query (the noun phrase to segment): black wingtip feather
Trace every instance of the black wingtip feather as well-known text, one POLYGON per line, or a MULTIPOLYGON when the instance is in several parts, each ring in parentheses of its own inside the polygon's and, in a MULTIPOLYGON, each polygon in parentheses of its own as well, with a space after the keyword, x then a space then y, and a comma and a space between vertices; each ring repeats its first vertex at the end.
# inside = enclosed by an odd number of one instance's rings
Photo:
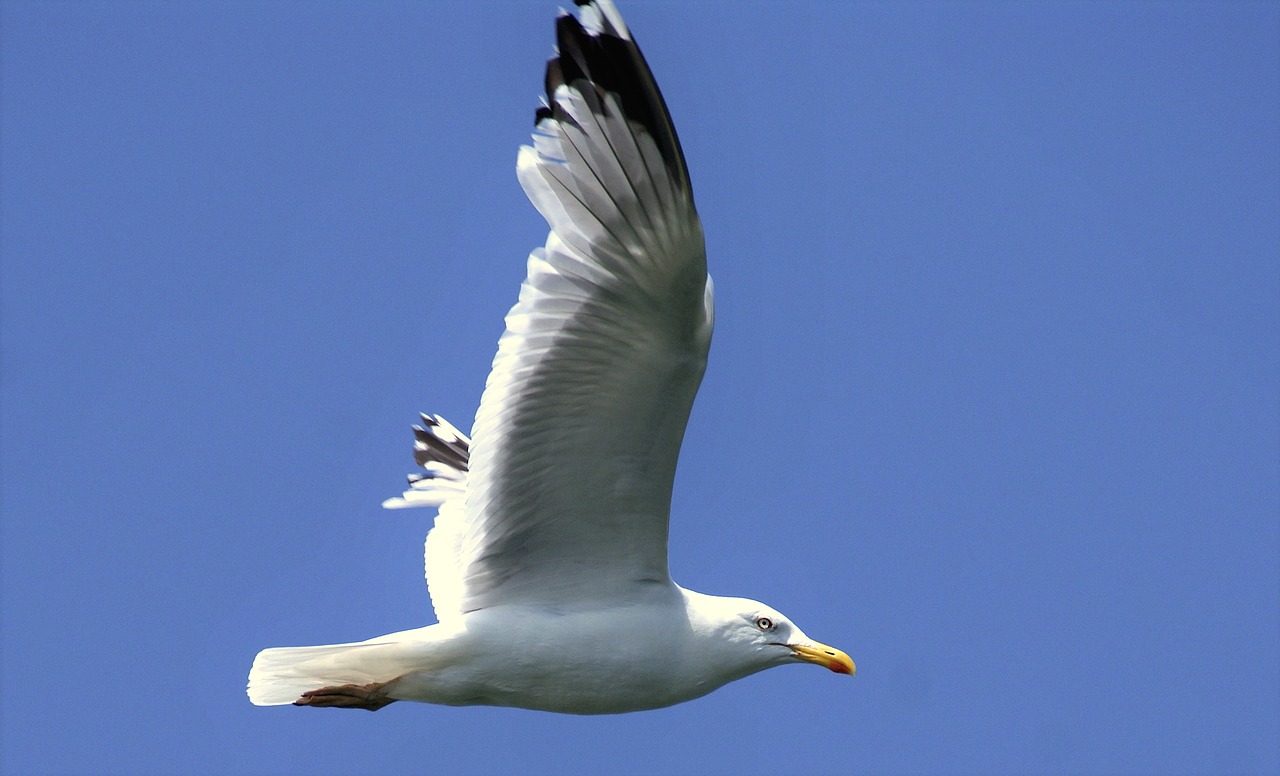
POLYGON ((415 439, 413 456, 416 463, 424 467, 431 462, 438 462, 462 472, 468 471, 470 447, 468 441, 464 438, 445 440, 431 431, 440 425, 434 418, 425 414, 420 414, 423 424, 412 426, 415 439))
MULTIPOLYGON (((667 165, 687 190, 689 186, 685 158, 663 97, 642 53, 633 39, 620 37, 606 20, 602 31, 595 35, 587 31, 576 16, 567 13, 556 19, 557 55, 548 61, 544 80, 549 107, 540 107, 535 114, 535 124, 546 118, 571 120, 555 103, 554 94, 558 86, 585 81, 592 83, 599 92, 612 92, 618 96, 627 119, 640 123, 654 139, 667 165)), ((577 6, 591 5, 593 0, 574 0, 577 6)))

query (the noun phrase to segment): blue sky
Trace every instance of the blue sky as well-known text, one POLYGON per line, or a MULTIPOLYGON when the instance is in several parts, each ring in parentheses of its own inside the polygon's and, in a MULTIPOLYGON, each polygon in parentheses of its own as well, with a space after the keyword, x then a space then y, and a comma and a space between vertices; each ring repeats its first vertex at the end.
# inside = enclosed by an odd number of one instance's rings
POLYGON ((0 767, 5 773, 827 773, 1274 772, 1280 769, 1280 6, 1268 3, 904 3, 624 2, 621 8, 654 68, 681 134, 705 227, 719 313, 709 369, 688 430, 673 507, 672 571, 686 587, 764 599, 859 662, 854 681, 806 666, 769 671, 677 708, 604 719, 400 703, 376 714, 252 707, 242 692, 251 658, 260 647, 356 640, 430 621, 419 558, 429 513, 380 511, 411 468, 408 426, 423 409, 468 426, 527 255, 546 231, 514 180, 515 148, 527 139, 551 42, 555 2, 6 2, 0 6, 2 99, 3 676, 0 767))

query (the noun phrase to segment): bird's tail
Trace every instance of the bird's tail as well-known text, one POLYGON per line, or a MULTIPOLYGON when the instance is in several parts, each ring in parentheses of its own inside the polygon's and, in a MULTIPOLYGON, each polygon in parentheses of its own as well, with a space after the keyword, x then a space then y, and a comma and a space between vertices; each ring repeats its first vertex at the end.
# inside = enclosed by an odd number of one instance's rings
POLYGON ((255 705, 281 705, 294 703, 307 691, 349 684, 361 685, 388 682, 412 670, 414 650, 404 643, 382 637, 370 641, 322 646, 271 648, 258 652, 249 675, 247 692, 250 700, 255 705))

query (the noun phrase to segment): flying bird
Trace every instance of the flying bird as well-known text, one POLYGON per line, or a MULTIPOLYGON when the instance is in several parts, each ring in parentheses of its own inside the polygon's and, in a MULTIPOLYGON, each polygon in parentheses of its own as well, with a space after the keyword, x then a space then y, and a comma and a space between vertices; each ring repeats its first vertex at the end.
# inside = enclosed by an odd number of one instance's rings
POLYGON ((522 187, 551 228, 544 247, 533 250, 516 305, 509 311, 470 437, 440 417, 426 414, 415 430, 414 457, 419 467, 402 496, 384 501, 385 508, 434 507, 439 511, 425 543, 427 583, 438 624, 349 644, 265 649, 257 655, 249 675, 248 695, 253 704, 378 709, 398 700, 453 705, 487 704, 580 714, 618 713, 662 707, 698 698, 729 682, 774 666, 809 662, 846 675, 856 670, 846 653, 813 640, 781 613, 755 600, 701 594, 676 585, 668 571, 668 520, 679 447, 705 366, 713 327, 713 289, 685 159, 663 98, 636 43, 611 0, 576 0, 576 15, 562 12, 556 23, 557 48, 545 71, 545 100, 536 113, 532 145, 520 148, 516 170, 522 187))

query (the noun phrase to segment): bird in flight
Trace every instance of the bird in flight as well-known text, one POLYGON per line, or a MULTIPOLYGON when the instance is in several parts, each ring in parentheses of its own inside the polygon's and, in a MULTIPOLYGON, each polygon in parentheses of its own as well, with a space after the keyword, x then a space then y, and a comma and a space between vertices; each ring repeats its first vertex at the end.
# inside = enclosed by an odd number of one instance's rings
POLYGON ((442 418, 425 414, 414 430, 417 471, 402 496, 383 502, 387 508, 434 507, 439 512, 424 546, 428 587, 438 624, 346 644, 266 649, 256 655, 247 692, 253 704, 377 709, 399 700, 452 705, 497 705, 579 714, 609 714, 662 707, 701 697, 724 684, 774 666, 809 662, 848 675, 856 670, 846 653, 813 640, 779 611, 753 600, 701 594, 678 586, 669 575, 667 549, 671 494, 680 444, 705 366, 713 327, 713 292, 685 159, 662 96, 635 41, 611 0, 576 0, 576 14, 562 13, 556 22, 557 49, 545 72, 545 102, 536 112, 532 146, 521 147, 516 168, 522 187, 551 228, 544 247, 533 250, 517 302, 507 316, 470 438, 442 418))

